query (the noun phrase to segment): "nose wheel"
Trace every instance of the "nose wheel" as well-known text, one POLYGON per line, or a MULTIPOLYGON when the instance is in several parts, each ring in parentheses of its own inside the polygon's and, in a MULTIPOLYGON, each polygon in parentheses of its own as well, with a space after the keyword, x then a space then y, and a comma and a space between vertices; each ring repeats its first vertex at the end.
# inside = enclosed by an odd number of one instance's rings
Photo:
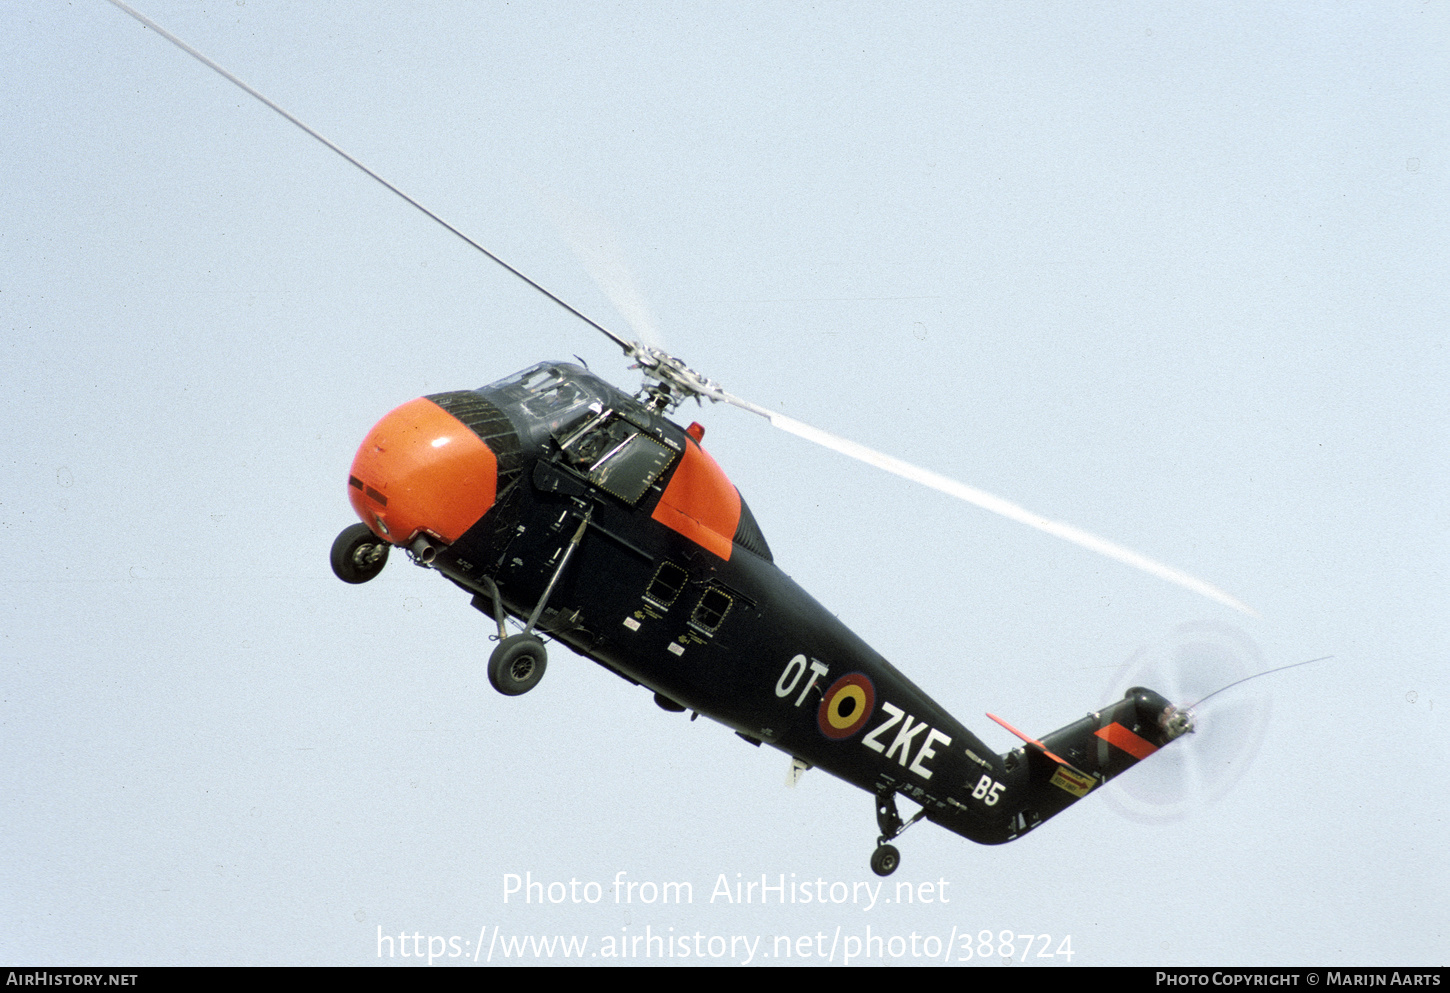
POLYGON ((349 584, 359 584, 367 582, 377 576, 386 564, 390 545, 377 537, 366 525, 359 523, 345 529, 336 537, 331 550, 331 565, 336 577, 349 584))
POLYGON ((519 634, 503 639, 492 653, 488 665, 488 675, 490 682, 497 691, 504 695, 515 696, 528 692, 543 678, 547 663, 547 653, 543 642, 529 634, 519 634))

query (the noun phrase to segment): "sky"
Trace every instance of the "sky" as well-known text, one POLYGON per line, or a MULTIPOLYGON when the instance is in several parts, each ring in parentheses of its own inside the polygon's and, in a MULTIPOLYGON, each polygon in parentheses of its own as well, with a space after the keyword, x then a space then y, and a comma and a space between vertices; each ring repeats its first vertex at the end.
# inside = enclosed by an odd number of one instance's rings
POLYGON ((638 384, 617 348, 231 84, 103 0, 0 5, 0 374, 7 439, 0 458, 0 961, 41 965, 322 964, 444 967, 563 960, 563 935, 585 965, 638 964, 1443 965, 1447 951, 1447 361, 1449 12, 1440 4, 300 4, 145 0, 141 9, 572 305, 632 338, 630 319, 590 275, 591 258, 628 271, 665 347, 736 395, 1080 527, 1211 582, 1255 609, 1255 617, 816 447, 736 408, 681 407, 750 504, 780 567, 997 750, 1016 746, 983 712, 1043 734, 1105 704, 1139 670, 1190 694, 1221 676, 1333 656, 1226 692, 1196 733, 1012 845, 984 848, 925 823, 901 837, 902 868, 879 889, 867 863, 877 833, 870 796, 816 770, 786 789, 787 755, 657 708, 648 694, 558 646, 536 691, 505 699, 487 685, 490 625, 452 584, 398 556, 367 586, 338 583, 326 563, 333 536, 351 523, 346 470, 371 424, 414 396, 487 384, 541 360, 578 358, 625 390, 638 384))

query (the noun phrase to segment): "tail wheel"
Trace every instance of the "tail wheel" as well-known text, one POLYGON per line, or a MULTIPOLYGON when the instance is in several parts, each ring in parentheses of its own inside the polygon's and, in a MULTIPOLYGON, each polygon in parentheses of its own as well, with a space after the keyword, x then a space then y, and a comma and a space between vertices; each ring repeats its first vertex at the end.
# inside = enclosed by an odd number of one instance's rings
POLYGON ((336 537, 331 550, 331 566, 336 576, 346 583, 361 584, 374 578, 381 572, 387 561, 390 545, 377 537, 366 525, 359 523, 345 529, 336 537))
POLYGON ((893 873, 898 867, 900 863, 900 853, 894 846, 887 844, 882 844, 872 854, 870 862, 872 870, 879 876, 885 877, 893 873))
POLYGON ((488 665, 488 674, 490 682, 497 691, 505 695, 516 696, 527 692, 536 686, 546 672, 547 654, 544 644, 536 637, 526 634, 519 634, 504 639, 492 653, 488 665))

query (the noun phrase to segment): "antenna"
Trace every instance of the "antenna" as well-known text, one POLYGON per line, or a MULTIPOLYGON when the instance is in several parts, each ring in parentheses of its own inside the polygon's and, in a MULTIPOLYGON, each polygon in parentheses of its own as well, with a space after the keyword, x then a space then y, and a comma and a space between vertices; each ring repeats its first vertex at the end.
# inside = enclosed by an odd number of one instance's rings
POLYGON ((1290 664, 1261 672, 1234 681, 1221 688, 1210 693, 1185 709, 1192 711, 1207 700, 1233 687, 1260 677, 1325 660, 1335 658, 1331 655, 1290 664))

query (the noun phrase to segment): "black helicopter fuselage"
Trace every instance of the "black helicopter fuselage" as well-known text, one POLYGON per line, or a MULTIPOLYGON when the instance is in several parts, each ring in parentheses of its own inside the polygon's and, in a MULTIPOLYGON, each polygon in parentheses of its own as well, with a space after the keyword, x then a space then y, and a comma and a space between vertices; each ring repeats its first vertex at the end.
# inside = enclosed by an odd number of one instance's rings
POLYGON ((774 565, 768 544, 743 499, 699 443, 704 429, 682 427, 578 366, 547 362, 487 387, 417 399, 385 417, 359 450, 348 489, 356 512, 378 537, 399 546, 473 595, 473 604, 503 627, 507 614, 652 692, 663 709, 704 713, 755 745, 766 744, 874 794, 884 840, 901 829, 893 798, 902 794, 923 807, 919 815, 982 844, 998 844, 1018 837, 1173 738, 1167 700, 1144 689, 1043 739, 1001 755, 993 751, 774 565))

